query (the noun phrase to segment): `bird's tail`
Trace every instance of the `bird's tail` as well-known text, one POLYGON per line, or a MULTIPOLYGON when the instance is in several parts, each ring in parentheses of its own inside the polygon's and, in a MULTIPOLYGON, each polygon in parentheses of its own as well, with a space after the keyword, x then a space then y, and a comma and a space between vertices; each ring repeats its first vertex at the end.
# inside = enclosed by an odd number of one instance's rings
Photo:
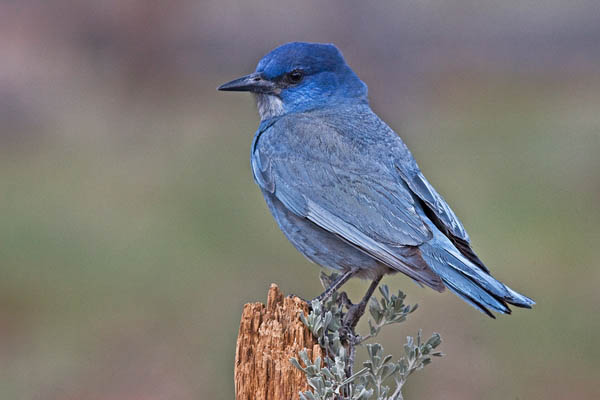
POLYGON ((512 290, 497 280, 488 273, 479 268, 467 259, 438 231, 434 235, 434 240, 420 246, 421 256, 434 271, 439 275, 446 286, 465 301, 489 316, 495 318, 489 309, 506 314, 512 313, 507 303, 518 307, 531 308, 535 302, 531 299, 512 290))

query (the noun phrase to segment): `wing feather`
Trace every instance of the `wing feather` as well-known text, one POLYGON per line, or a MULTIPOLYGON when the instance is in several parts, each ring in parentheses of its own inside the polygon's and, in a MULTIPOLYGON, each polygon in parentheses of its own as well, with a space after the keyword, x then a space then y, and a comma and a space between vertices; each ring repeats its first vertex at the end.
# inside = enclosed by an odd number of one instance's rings
POLYGON ((391 268, 401 271, 437 290, 443 290, 441 279, 424 263, 415 263, 401 255, 406 247, 419 245, 431 239, 432 233, 417 213, 415 201, 408 187, 398 180, 373 158, 362 157, 359 148, 347 149, 353 145, 343 135, 326 125, 315 126, 314 121, 299 118, 292 124, 275 124, 263 133, 252 154, 252 168, 257 183, 264 189, 272 193, 292 212, 337 235, 391 268), (346 147, 342 157, 335 149, 346 147))

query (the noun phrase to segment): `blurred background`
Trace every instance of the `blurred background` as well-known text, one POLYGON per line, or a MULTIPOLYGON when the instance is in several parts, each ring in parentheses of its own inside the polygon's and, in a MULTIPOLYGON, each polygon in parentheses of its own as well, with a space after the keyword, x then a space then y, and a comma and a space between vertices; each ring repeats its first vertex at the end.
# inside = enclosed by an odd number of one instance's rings
MULTIPOLYGON (((429 179, 446 198, 470 232, 475 249, 498 278, 539 302, 532 311, 516 309, 513 315, 490 320, 450 294, 421 289, 402 276, 387 277, 384 283, 408 293, 408 301, 421 306, 406 324, 385 330, 380 342, 399 357, 406 334, 441 332, 445 357, 412 378, 406 387, 406 399, 599 399, 600 271, 600 10, 597 1, 430 1, 324 2, 145 0, 66 1, 0 1, 0 397, 7 399, 232 399, 234 350, 241 309, 245 302, 264 301, 270 282, 277 282, 284 292, 311 298, 319 293, 318 269, 295 251, 276 226, 249 171, 249 147, 259 119, 251 95, 216 92, 217 85, 252 71, 261 56, 276 46, 291 40, 334 42, 369 88, 372 107, 403 136, 429 179)), ((355 299, 366 289, 365 281, 346 285, 355 299)))

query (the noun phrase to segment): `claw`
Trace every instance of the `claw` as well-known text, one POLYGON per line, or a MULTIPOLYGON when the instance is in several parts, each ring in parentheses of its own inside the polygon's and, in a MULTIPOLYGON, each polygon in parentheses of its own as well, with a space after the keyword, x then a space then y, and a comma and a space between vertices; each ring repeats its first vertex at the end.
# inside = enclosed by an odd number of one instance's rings
POLYGON ((342 306, 346 306, 347 309, 349 309, 354 305, 349 298, 346 292, 340 292, 337 299, 338 305, 342 306))
POLYGON ((303 302, 307 304, 309 311, 312 310, 312 302, 307 300, 302 297, 295 294, 290 294, 285 297, 292 298, 297 298, 301 300, 303 302))

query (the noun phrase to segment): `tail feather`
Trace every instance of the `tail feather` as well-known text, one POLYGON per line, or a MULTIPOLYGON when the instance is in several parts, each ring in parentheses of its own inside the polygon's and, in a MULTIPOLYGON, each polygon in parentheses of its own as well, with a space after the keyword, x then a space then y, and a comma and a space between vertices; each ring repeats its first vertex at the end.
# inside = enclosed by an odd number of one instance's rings
POLYGON ((423 244, 420 248, 422 256, 429 266, 439 275, 446 286, 453 292, 481 311, 488 315, 492 314, 486 309, 488 308, 501 313, 509 314, 510 310, 503 298, 499 293, 505 292, 504 287, 500 288, 501 284, 490 277, 494 282, 486 282, 481 280, 477 280, 465 273, 468 265, 462 263, 444 250, 435 248, 427 244, 423 244))
POLYGON ((465 301, 486 314, 493 317, 488 308, 501 313, 510 314, 509 303, 518 307, 530 308, 535 302, 531 299, 509 288, 466 258, 432 223, 430 227, 434 233, 433 239, 419 247, 422 257, 429 266, 439 275, 446 286, 465 301))
POLYGON ((452 284, 448 284, 447 288, 448 287, 450 291, 451 291, 459 297, 464 301, 478 310, 493 319, 497 319, 496 318, 493 313, 488 310, 485 306, 478 302, 474 299, 470 298, 462 293, 451 285, 452 284))
POLYGON ((517 292, 513 290, 508 287, 505 288, 509 291, 510 297, 509 299, 505 299, 507 302, 517 307, 524 308, 532 308, 532 306, 536 304, 534 300, 517 292))

